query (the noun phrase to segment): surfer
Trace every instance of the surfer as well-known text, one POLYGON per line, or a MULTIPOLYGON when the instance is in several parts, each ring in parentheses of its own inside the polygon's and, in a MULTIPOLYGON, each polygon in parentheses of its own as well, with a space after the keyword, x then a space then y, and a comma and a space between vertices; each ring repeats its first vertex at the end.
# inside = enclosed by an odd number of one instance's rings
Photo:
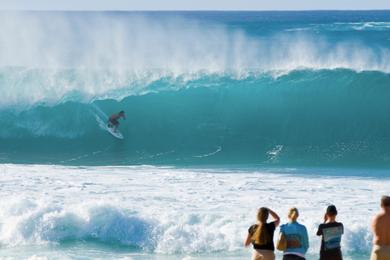
POLYGON ((114 132, 116 132, 120 124, 118 120, 121 118, 126 119, 124 110, 119 112, 119 113, 114 114, 109 117, 108 123, 108 127, 112 128, 112 127, 114 128, 114 132))

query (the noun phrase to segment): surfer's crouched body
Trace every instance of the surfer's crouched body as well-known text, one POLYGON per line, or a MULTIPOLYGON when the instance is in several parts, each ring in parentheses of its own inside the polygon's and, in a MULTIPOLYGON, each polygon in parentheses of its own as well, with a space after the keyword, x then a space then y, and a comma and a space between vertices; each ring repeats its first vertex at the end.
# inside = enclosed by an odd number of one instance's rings
POLYGON ((119 125, 120 124, 118 120, 121 118, 125 119, 125 112, 123 111, 119 111, 121 112, 111 115, 108 121, 108 127, 114 127, 116 132, 119 125))

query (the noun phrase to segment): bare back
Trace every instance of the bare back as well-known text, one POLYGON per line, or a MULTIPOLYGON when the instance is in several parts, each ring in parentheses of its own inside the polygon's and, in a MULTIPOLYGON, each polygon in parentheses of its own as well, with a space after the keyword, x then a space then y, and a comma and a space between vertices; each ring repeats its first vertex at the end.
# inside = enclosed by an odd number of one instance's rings
POLYGON ((374 217, 372 225, 373 230, 374 234, 374 241, 373 241, 375 245, 386 246, 390 246, 390 214, 389 212, 387 213, 381 213, 374 217))
POLYGON ((114 114, 109 117, 110 122, 112 120, 116 120, 120 118, 122 116, 118 114, 114 114))

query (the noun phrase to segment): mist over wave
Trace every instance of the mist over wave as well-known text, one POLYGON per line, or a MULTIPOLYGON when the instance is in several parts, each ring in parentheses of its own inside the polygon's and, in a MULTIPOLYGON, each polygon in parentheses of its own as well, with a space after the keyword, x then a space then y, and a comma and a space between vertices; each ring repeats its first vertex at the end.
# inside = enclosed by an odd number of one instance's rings
POLYGON ((389 83, 390 62, 386 22, 377 21, 357 22, 372 26, 381 26, 381 32, 373 30, 358 31, 355 27, 357 18, 348 18, 344 23, 325 20, 315 24, 310 19, 318 19, 316 15, 304 22, 263 13, 232 14, 232 22, 221 14, 150 13, 92 12, 31 12, 13 13, 1 12, 0 17, 0 116, 1 162, 28 162, 78 164, 216 164, 235 163, 355 165, 360 164, 388 166, 390 161, 390 128, 389 83), (120 128, 126 139, 119 143, 99 127, 96 116, 103 113, 104 117, 124 109, 129 117, 120 128), (291 31, 300 28, 311 28, 303 31, 291 31))
POLYGON ((298 69, 332 69, 341 68, 359 71, 379 71, 387 73, 390 71, 390 53, 387 45, 375 44, 367 44, 359 39, 347 38, 334 41, 325 34, 306 32, 285 32, 276 30, 272 33, 262 32, 254 34, 242 28, 232 27, 219 22, 205 22, 200 19, 187 18, 182 14, 119 13, 25 12, 1 12, 0 17, 0 90, 3 97, 0 103, 0 107, 27 105, 39 103, 53 104, 75 98, 87 103, 95 99, 122 98, 128 95, 141 94, 153 91, 149 86, 157 81, 167 79, 177 83, 173 89, 181 88, 184 84, 180 83, 212 75, 229 76, 235 79, 245 78, 254 74, 269 73, 275 77, 298 69))
POLYGON ((0 258, 28 259, 121 258, 150 259, 227 258, 244 259, 251 253, 242 247, 242 241, 260 206, 271 206, 285 219, 287 206, 298 206, 302 222, 308 227, 311 246, 307 257, 313 259, 318 255, 320 240, 315 234, 327 204, 336 204, 340 213, 338 217, 345 225, 342 248, 345 260, 360 260, 368 258, 372 239, 368 216, 379 210, 378 197, 388 191, 390 159, 390 26, 390 11, 320 12, 26 12, 0 12, 0 210, 0 258), (123 109, 128 117, 118 127, 125 139, 116 139, 105 129, 108 116, 123 109))

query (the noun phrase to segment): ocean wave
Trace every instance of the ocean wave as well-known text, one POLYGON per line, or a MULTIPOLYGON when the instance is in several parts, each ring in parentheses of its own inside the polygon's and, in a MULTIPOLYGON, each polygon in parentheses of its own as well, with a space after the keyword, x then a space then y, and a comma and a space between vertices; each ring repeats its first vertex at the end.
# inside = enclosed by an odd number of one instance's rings
POLYGON ((0 240, 3 245, 12 246, 27 244, 38 244, 50 242, 54 243, 79 240, 93 240, 110 243, 116 243, 145 249, 153 243, 151 233, 153 228, 152 224, 136 215, 108 205, 73 205, 69 208, 64 208, 58 205, 45 202, 26 199, 16 200, 1 206, 3 210, 2 217, 2 232, 0 240))
POLYGON ((336 32, 359 31, 388 31, 390 28, 390 22, 381 22, 367 21, 365 22, 340 22, 320 24, 310 24, 306 26, 294 28, 285 29, 285 31, 292 32, 306 32, 315 31, 319 33, 326 31, 336 32))
POLYGON ((216 22, 206 22, 177 15, 151 15, 140 13, 91 13, 87 14, 34 12, 11 13, 1 12, 0 18, 0 90, 2 97, 0 104, 0 141, 0 162, 28 162, 78 164, 184 164, 264 163, 274 165, 285 164, 362 164, 386 166, 390 163, 388 106, 390 65, 389 49, 383 42, 372 44, 351 37, 339 38, 324 34, 282 32, 278 27, 267 34, 257 34, 247 29, 216 22), (130 119, 120 125, 120 129, 125 137, 122 141, 114 140, 95 120, 99 113, 104 124, 108 115, 124 109, 130 119))
MULTIPOLYGON (((63 206, 48 201, 23 199, 19 200, 15 199, 10 202, 1 204, 2 212, 1 217, 1 231, 0 242, 3 247, 13 247, 31 245, 57 244, 81 241, 100 242, 110 245, 127 246, 136 250, 166 254, 214 252, 237 249, 237 246, 228 245, 236 238, 226 239, 226 235, 232 235, 229 225, 230 221, 226 219, 216 220, 217 216, 202 214, 185 214, 170 220, 164 215, 164 219, 152 218, 131 210, 106 203, 92 202, 63 206)), ((85 186, 94 185, 86 183, 85 186)))
POLYGON ((97 242, 112 246, 124 246, 141 252, 171 255, 182 254, 199 254, 243 252, 242 242, 248 227, 255 219, 256 208, 260 205, 272 206, 282 217, 282 222, 286 221, 287 210, 286 205, 299 207, 301 211, 301 221, 307 226, 310 238, 309 257, 317 255, 320 245, 320 239, 314 234, 322 218, 322 212, 328 203, 335 203, 339 209, 339 220, 343 222, 345 227, 345 234, 342 241, 343 252, 348 258, 355 253, 368 254, 372 239, 367 214, 372 214, 376 209, 380 195, 388 189, 388 179, 362 179, 358 177, 320 177, 307 175, 301 176, 299 170, 289 171, 279 174, 248 170, 233 171, 225 170, 207 170, 147 167, 72 167, 33 165, 6 165, 2 164, 0 174, 2 185, 1 195, 4 199, 0 203, 0 243, 3 249, 12 247, 31 246, 59 245, 71 242, 97 242), (258 200, 252 198, 263 198, 258 200))
POLYGON ((360 30, 377 31, 382 31, 389 30, 390 28, 390 22, 376 22, 373 21, 369 22, 365 22, 345 23, 335 23, 336 27, 337 26, 348 28, 355 30, 362 31, 360 30))
MULTIPOLYGON (((390 75, 379 72, 356 72, 349 70, 300 70, 275 78, 270 75, 256 75, 238 80, 228 76, 207 76, 181 84, 174 81, 159 81, 159 92, 151 84, 149 94, 134 95, 131 88, 121 90, 119 101, 110 96, 89 103, 82 101, 66 101, 52 105, 43 104, 30 107, 4 108, 0 111, 0 137, 2 141, 0 161, 5 162, 20 162, 84 164, 174 164, 199 163, 203 164, 246 163, 317 165, 365 164, 380 167, 388 165, 390 161, 388 116, 390 112, 388 83, 390 75), (109 115, 122 110, 126 111, 128 120, 121 122, 120 129, 125 140, 116 140, 100 125, 105 123, 109 115)), ((73 100, 84 99, 79 92, 79 97, 73 100)))
MULTIPOLYGON (((386 73, 390 72, 390 52, 386 45, 370 44, 349 38, 333 41, 326 34, 274 32, 270 35, 254 35, 242 29, 233 29, 226 25, 219 23, 205 24, 197 20, 176 16, 151 17, 145 14, 135 14, 117 15, 101 13, 93 13, 83 16, 73 13, 37 13, 31 12, 13 13, 1 12, 0 18, 0 90, 3 96, 0 107, 22 104, 55 103, 61 100, 73 100, 77 98, 87 102, 96 98, 116 98, 122 90, 131 88, 135 94, 150 91, 149 86, 159 89, 159 82, 172 80, 185 86, 188 81, 214 75, 222 76, 227 75, 236 78, 245 78, 254 74, 284 75, 296 70, 305 69, 317 70, 342 68, 358 71, 378 71, 386 73)), ((367 22, 364 26, 387 26, 386 23, 367 22)))

